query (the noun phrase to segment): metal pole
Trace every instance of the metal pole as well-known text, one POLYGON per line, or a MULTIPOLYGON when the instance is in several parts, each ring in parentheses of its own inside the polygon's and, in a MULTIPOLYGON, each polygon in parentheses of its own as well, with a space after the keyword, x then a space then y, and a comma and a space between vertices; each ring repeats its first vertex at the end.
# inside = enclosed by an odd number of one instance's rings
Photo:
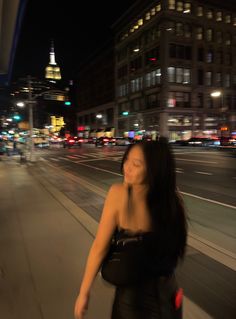
POLYGON ((30 146, 30 154, 29 158, 32 163, 33 159, 34 150, 33 133, 33 109, 32 92, 31 78, 32 77, 28 76, 28 86, 29 92, 28 96, 29 114, 29 124, 30 146))

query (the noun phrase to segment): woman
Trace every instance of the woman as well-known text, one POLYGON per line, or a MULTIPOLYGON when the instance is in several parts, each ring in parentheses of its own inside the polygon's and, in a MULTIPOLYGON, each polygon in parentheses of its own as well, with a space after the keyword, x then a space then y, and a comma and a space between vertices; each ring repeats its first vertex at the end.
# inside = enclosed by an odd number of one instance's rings
POLYGON ((116 287, 116 290, 111 319, 167 319, 182 318, 182 301, 181 290, 178 289, 174 274, 178 260, 184 257, 187 235, 187 225, 184 207, 176 186, 175 165, 173 154, 166 139, 161 137, 159 141, 143 142, 130 146, 124 155, 122 163, 122 170, 124 174, 124 184, 115 184, 111 186, 107 196, 96 236, 90 251, 78 298, 75 305, 75 319, 83 319, 88 305, 90 290, 93 282, 108 251, 113 234, 121 238, 141 235, 140 245, 144 245, 145 255, 142 259, 146 261, 146 269, 141 278, 137 282, 126 286, 116 287))

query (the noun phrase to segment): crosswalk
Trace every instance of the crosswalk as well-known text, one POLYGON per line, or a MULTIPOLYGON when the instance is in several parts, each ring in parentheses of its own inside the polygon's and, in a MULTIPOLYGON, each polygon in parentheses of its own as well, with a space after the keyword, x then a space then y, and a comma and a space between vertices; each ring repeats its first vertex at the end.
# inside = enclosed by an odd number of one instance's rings
POLYGON ((74 155, 68 154, 57 156, 49 156, 46 158, 41 156, 39 160, 44 161, 48 160, 50 161, 57 162, 62 160, 71 162, 76 163, 83 163, 95 161, 102 161, 106 160, 110 161, 121 162, 122 158, 123 158, 124 152, 122 151, 119 151, 110 153, 96 152, 92 152, 84 154, 72 154, 74 155))

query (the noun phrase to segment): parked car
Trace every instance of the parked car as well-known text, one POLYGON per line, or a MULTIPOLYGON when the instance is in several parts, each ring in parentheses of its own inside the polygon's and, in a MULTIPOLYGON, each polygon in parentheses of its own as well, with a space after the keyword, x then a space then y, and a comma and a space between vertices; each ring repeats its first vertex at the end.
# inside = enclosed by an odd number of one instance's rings
POLYGON ((85 141, 81 138, 74 136, 76 137, 70 137, 64 140, 64 148, 69 148, 78 146, 81 147, 83 142, 85 141))

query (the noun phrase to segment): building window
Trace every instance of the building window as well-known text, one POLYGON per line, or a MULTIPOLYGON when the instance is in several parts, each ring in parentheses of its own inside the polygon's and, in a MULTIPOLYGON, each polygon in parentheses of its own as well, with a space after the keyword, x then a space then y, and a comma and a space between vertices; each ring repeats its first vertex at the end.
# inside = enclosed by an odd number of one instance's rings
POLYGON ((226 14, 225 17, 225 23, 227 23, 227 24, 231 23, 231 15, 230 14, 226 14))
POLYGON ((216 86, 221 87, 222 85, 222 76, 221 72, 217 72, 216 75, 216 86))
POLYGON ((232 63, 231 58, 231 53, 226 53, 225 56, 225 64, 227 65, 231 65, 231 61, 232 63))
POLYGON ((233 26, 236 27, 236 17, 234 17, 233 20, 233 26))
POLYGON ((209 9, 208 11, 207 9, 207 14, 206 15, 208 19, 213 19, 213 10, 209 9))
POLYGON ((207 83, 204 83, 208 86, 211 86, 212 84, 212 72, 211 71, 207 71, 206 74, 206 81, 205 82, 207 83))
POLYGON ((142 89, 142 77, 139 77, 130 81, 131 87, 131 93, 137 92, 138 91, 142 89))
POLYGON ((196 34, 196 39, 198 40, 202 40, 203 38, 203 28, 201 27, 197 27, 196 34))
POLYGON ((192 34, 191 26, 189 24, 185 24, 184 27, 184 34, 185 38, 191 38, 192 34))
POLYGON ((230 74, 228 73, 226 74, 225 75, 225 82, 224 80, 225 83, 225 87, 230 87, 230 83, 231 85, 230 81, 231 83, 230 74))
POLYGON ((216 54, 216 63, 219 64, 223 64, 223 55, 222 51, 217 51, 216 54))
POLYGON ((197 96, 197 105, 195 105, 199 108, 203 108, 203 93, 198 93, 197 96))
POLYGON ((231 34, 230 33, 226 33, 225 36, 225 44, 227 45, 231 45, 231 34))
POLYGON ((198 72, 198 85, 203 85, 204 83, 204 77, 203 76, 204 74, 202 69, 199 69, 198 72))
POLYGON ((160 12, 161 10, 161 4, 158 4, 156 7, 156 12, 160 12))
POLYGON ((168 101, 168 107, 175 107, 186 108, 190 107, 190 93, 184 92, 169 92, 168 101))
POLYGON ((173 67, 168 67, 168 81, 171 83, 175 82, 175 68, 173 67))
POLYGON ((210 48, 207 52, 206 58, 206 62, 209 63, 213 63, 213 50, 211 49, 210 48))
POLYGON ((202 6, 198 6, 197 9, 197 15, 198 17, 202 17, 203 15, 203 7, 202 6))
POLYGON ((183 13, 188 14, 192 13, 191 12, 191 3, 187 2, 185 2, 184 5, 184 9, 183 13))
POLYGON ((183 83, 183 68, 176 68, 176 83, 183 83))
POLYGON ((190 84, 191 80, 190 75, 190 69, 184 69, 184 73, 183 84, 190 84))
POLYGON ((176 23, 176 36, 184 36, 184 28, 183 23, 176 23))
POLYGON ((179 12, 183 12, 183 1, 177 1, 176 8, 177 11, 179 12))
POLYGON ((204 60, 204 48, 203 47, 199 47, 198 50, 198 61, 203 62, 204 60))
POLYGON ((206 32, 206 39, 209 43, 210 42, 213 40, 213 30, 211 29, 207 29, 206 32))
POLYGON ((222 44, 223 35, 221 31, 217 31, 216 34, 216 40, 217 44, 222 44))
POLYGON ((217 11, 216 14, 216 21, 218 22, 222 21, 222 12, 221 11, 217 11))
POLYGON ((145 81, 146 87, 154 86, 161 83, 161 72, 160 68, 159 68, 155 70, 146 74, 145 81))
POLYGON ((169 0, 168 5, 169 9, 171 10, 175 10, 175 0, 169 0))

